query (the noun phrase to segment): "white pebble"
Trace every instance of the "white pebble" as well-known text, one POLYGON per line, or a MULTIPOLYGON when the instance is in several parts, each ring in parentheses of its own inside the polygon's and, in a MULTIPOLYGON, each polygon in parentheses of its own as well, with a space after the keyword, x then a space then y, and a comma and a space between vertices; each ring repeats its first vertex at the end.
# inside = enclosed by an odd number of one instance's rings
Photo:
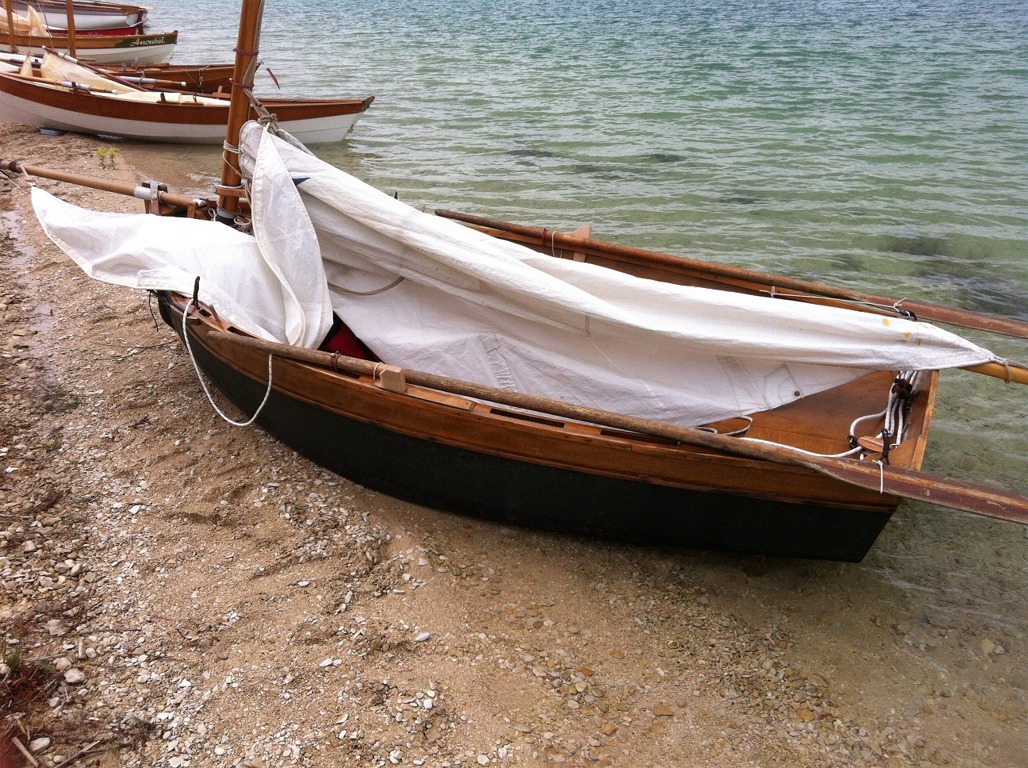
POLYGON ((78 684, 84 682, 86 679, 86 674, 81 670, 76 668, 72 668, 64 671, 64 680, 70 684, 78 684))

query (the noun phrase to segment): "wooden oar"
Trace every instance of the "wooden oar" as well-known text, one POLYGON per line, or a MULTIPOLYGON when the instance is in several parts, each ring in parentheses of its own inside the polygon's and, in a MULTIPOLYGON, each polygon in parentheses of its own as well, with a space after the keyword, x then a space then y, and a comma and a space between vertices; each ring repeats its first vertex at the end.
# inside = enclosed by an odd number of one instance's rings
MULTIPOLYGON (((776 288, 812 294, 810 298, 822 297, 860 303, 898 312, 909 312, 922 319, 1021 338, 1028 339, 1028 323, 1014 319, 990 314, 957 309, 930 302, 906 299, 898 300, 817 283, 676 256, 557 232, 553 230, 527 226, 490 218, 437 208, 436 215, 481 227, 528 238, 536 244, 640 262, 671 267, 686 267, 707 274, 717 275, 732 280, 762 283, 776 288)), ((808 298, 789 294, 791 298, 808 298)))
POLYGON ((13 160, 0 160, 0 170, 16 174, 23 174, 60 181, 85 187, 140 198, 148 205, 156 201, 159 205, 183 209, 192 217, 196 211, 205 209, 210 201, 155 189, 139 183, 90 176, 68 172, 58 171, 13 160))
MULTIPOLYGON (((1028 524, 1028 496, 887 465, 810 454, 788 446, 725 436, 700 430, 577 405, 542 397, 508 391, 429 373, 403 369, 404 380, 416 385, 499 404, 659 437, 735 455, 804 467, 848 484, 892 495, 950 507, 986 517, 1028 524)), ((267 354, 374 378, 381 365, 373 362, 214 330, 211 334, 215 340, 250 347, 267 354)))

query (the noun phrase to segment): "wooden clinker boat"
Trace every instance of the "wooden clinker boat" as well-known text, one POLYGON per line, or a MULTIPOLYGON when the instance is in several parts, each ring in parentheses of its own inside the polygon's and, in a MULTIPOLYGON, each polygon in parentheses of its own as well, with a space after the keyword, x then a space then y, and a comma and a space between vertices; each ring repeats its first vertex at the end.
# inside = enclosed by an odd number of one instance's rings
MULTIPOLYGON (((197 366, 229 399, 271 434, 320 465, 383 492, 439 508, 511 524, 623 540, 778 555, 858 561, 867 553, 902 498, 915 498, 1007 520, 1028 522, 1028 497, 920 473, 939 380, 939 371, 925 371, 898 380, 894 372, 880 371, 745 418, 730 418, 695 429, 508 391, 367 359, 352 343, 323 345, 321 349, 264 341, 183 292, 158 291, 161 317, 180 335, 197 366), (885 456, 880 436, 886 419, 901 424, 885 456)), ((513 239, 553 258, 585 261, 652 280, 760 295, 797 282, 784 278, 764 282, 758 274, 541 230, 480 222, 476 226, 498 239, 513 239)), ((0 168, 139 195, 133 187, 3 161, 0 168)), ((153 211, 185 211, 207 219, 210 203, 159 192, 146 204, 153 211)), ((862 300, 843 291, 817 292, 812 285, 796 285, 797 300, 831 304, 862 300)), ((987 370, 989 363, 974 369, 1028 383, 1025 369, 987 370)), ((992 317, 963 312, 961 319, 978 328, 991 326, 992 317)), ((1004 320, 998 330, 1026 338, 1026 325, 1004 320)))
MULTIPOLYGON (((105 77, 95 68, 85 69, 69 58, 63 65, 72 69, 56 79, 50 79, 34 68, 30 75, 0 71, 0 113, 5 119, 42 128, 150 141, 221 145, 229 109, 228 97, 146 89, 105 77)), ((360 116, 372 104, 373 96, 362 99, 266 99, 262 105, 286 129, 305 142, 313 144, 339 141, 346 137, 360 116)))
MULTIPOLYGON (((417 385, 417 376, 398 374, 392 384, 367 363, 363 374, 343 369, 331 353, 307 353, 241 341, 244 330, 226 325, 207 307, 189 325, 193 353, 207 376, 245 413, 255 413, 267 389, 268 353, 275 352, 274 385, 257 422, 274 436, 317 463, 374 489, 427 505, 506 523, 620 540, 779 555, 858 561, 866 554, 900 502, 900 497, 852 486, 811 470, 682 443, 669 438, 487 401, 470 395, 475 390, 417 385)), ((885 409, 894 374, 877 372, 840 387, 752 417, 746 436, 822 453, 840 453, 850 449, 848 436, 853 419, 885 409)), ((912 388, 905 439, 889 456, 891 466, 918 470, 923 459, 939 373, 919 375, 912 388)), ((181 334, 186 297, 166 292, 160 295, 161 317, 181 334)), ((709 425, 724 433, 745 427, 743 419, 709 425)))

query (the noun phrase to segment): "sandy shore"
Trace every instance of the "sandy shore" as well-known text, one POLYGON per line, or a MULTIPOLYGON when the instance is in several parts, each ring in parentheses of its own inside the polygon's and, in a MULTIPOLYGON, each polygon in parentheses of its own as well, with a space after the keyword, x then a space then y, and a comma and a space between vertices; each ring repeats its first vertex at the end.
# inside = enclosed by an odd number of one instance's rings
MULTIPOLYGON (((24 189, 0 178, 0 314, 2 321, 0 412, 0 628, 5 640, 0 678, 0 716, 40 765, 153 766, 521 765, 704 766, 1022 766, 1028 753, 1027 540, 1022 529, 914 504, 904 505, 864 564, 851 565, 628 547, 501 527, 402 503, 323 472, 254 428, 234 429, 214 414, 172 332, 153 319, 147 295, 92 282, 39 232, 24 189)), ((1 123, 2 155, 61 169, 128 179, 157 177, 176 186, 201 183, 166 150, 118 144, 117 168, 100 168, 98 139, 42 136, 32 130, 1 123)), ((92 209, 139 210, 138 201, 45 181, 40 186, 92 209)))

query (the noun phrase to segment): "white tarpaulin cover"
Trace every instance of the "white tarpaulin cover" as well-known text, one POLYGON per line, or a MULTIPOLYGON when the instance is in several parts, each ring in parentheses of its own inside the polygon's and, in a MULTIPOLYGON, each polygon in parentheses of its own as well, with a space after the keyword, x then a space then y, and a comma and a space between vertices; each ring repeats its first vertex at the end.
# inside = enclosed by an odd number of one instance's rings
POLYGON ((770 408, 851 380, 870 370, 912 370, 967 366, 996 359, 993 353, 932 325, 859 312, 699 288, 675 286, 627 276, 593 265, 549 257, 416 210, 248 123, 241 136, 242 166, 250 177, 254 237, 239 234, 220 224, 145 216, 85 212, 35 190, 36 212, 48 234, 93 277, 125 285, 191 293, 194 276, 201 275, 201 299, 214 305, 222 317, 265 338, 316 347, 330 326, 332 308, 384 362, 633 415, 693 425, 770 408))

